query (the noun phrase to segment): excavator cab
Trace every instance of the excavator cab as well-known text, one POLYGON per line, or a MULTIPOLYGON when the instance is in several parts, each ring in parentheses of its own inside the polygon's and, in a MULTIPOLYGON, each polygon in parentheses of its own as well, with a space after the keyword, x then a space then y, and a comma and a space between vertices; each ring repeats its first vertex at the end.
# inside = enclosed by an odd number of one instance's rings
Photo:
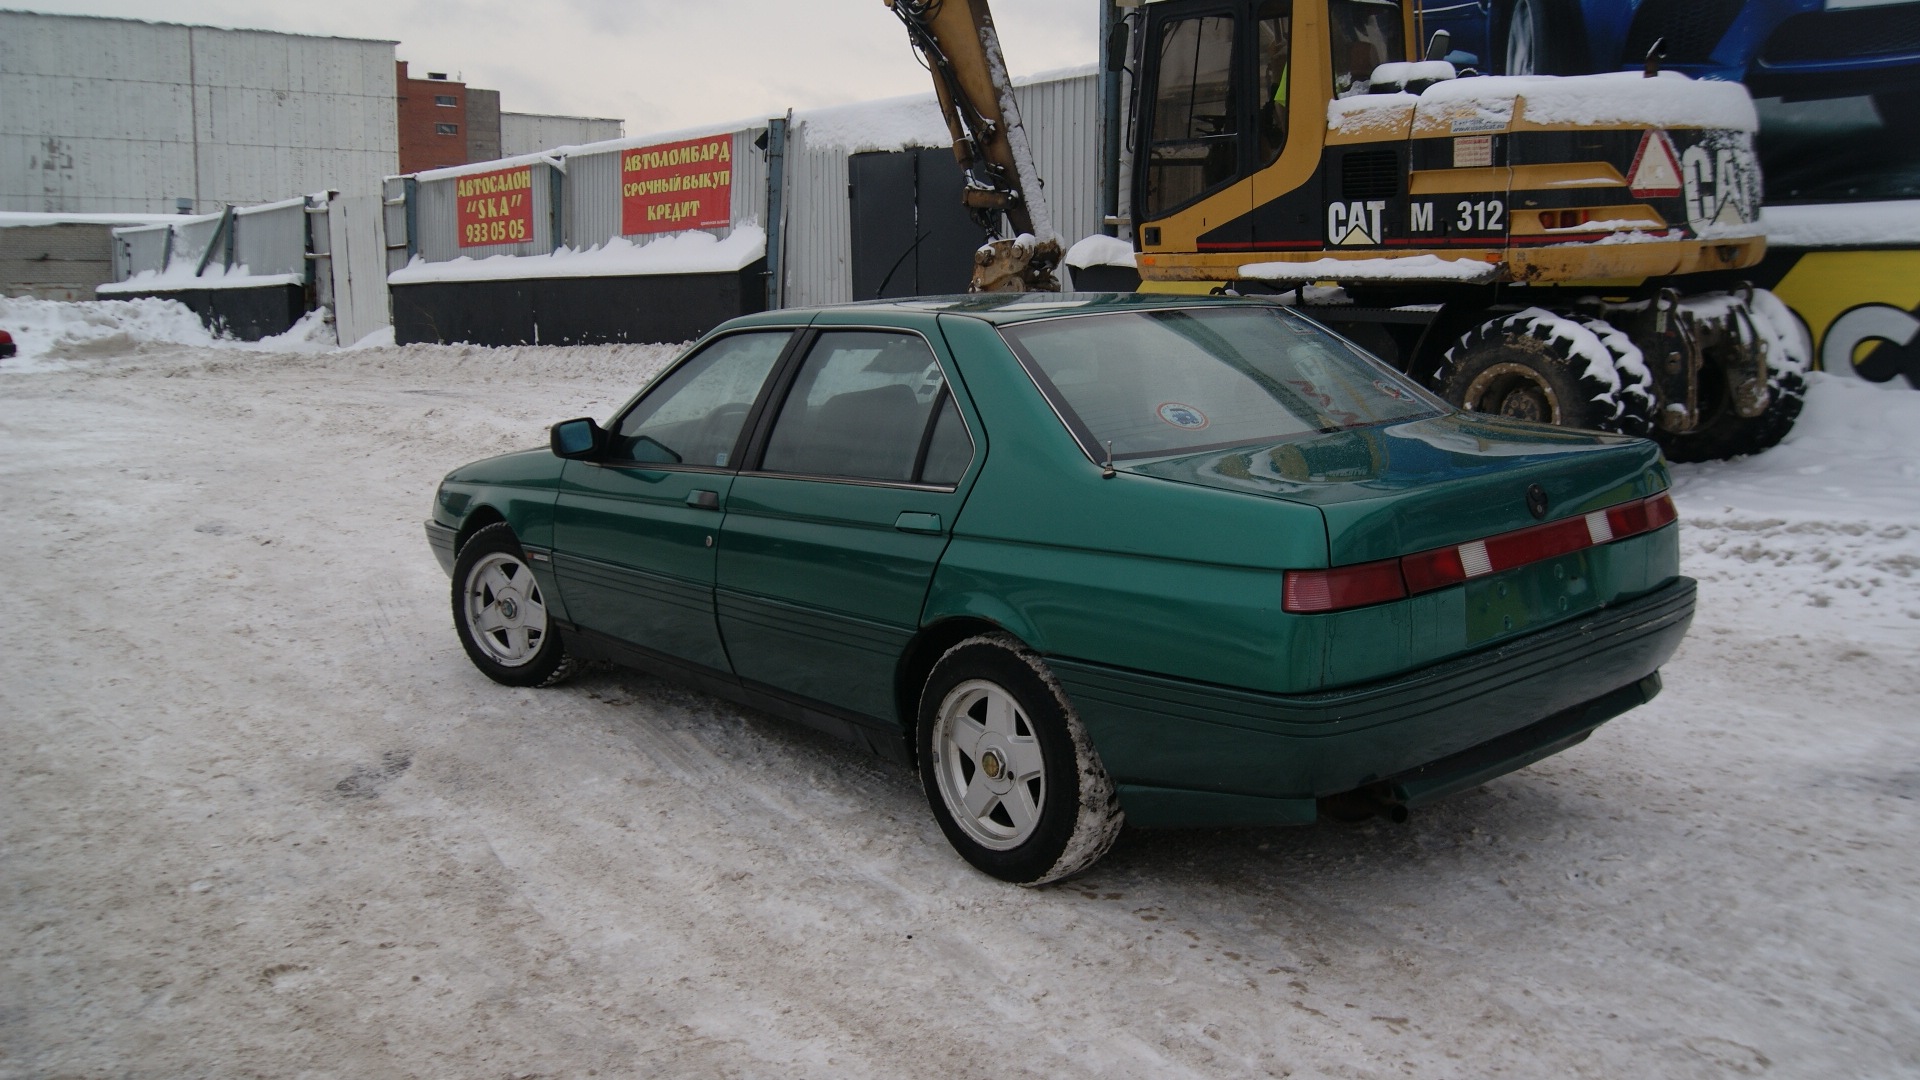
MULTIPOLYGON (((1133 216, 1147 268, 1153 252, 1230 253, 1322 248, 1319 174, 1326 147, 1327 100, 1366 92, 1378 67, 1407 60, 1413 16, 1399 0, 1245 0, 1168 0, 1147 6, 1139 43, 1133 216)), ((1230 254, 1225 260, 1201 260, 1206 276, 1181 274, 1194 279, 1228 280, 1225 270, 1246 260, 1230 254)), ((1362 208, 1369 228, 1376 213, 1362 208)), ((1375 178, 1368 191, 1384 186, 1375 178)))

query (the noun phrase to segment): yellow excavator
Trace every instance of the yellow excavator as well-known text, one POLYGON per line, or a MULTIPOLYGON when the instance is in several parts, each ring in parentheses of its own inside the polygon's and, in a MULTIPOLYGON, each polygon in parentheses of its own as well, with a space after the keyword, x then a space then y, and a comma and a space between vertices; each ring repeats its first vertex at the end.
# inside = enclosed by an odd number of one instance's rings
MULTIPOLYGON (((1786 435, 1801 407, 1807 350, 1795 318, 1771 295, 1750 289, 1738 275, 1764 255, 1753 105, 1742 87, 1659 72, 1657 42, 1642 72, 1560 78, 1483 77, 1450 64, 1444 32, 1425 39, 1415 4, 1401 0, 1123 0, 1117 48, 1130 84, 1120 174, 1131 189, 1129 216, 1141 289, 1262 294, 1299 307, 1465 408, 1572 426, 1652 435, 1675 461, 1717 459, 1766 449, 1786 435)), ((1047 220, 987 0, 886 0, 930 68, 967 182, 965 200, 988 237, 976 258, 975 290, 1055 290, 1061 247, 1047 220)))

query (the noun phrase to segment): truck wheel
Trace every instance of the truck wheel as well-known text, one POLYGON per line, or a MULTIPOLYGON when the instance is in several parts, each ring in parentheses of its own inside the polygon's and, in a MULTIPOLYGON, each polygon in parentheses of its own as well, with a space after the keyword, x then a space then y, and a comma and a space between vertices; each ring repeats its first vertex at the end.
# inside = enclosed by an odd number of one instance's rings
POLYGON ((1436 376, 1439 393, 1464 410, 1568 427, 1623 432, 1634 426, 1622 397, 1622 379, 1613 354, 1597 334, 1577 320, 1534 308, 1484 324, 1467 333, 1446 355, 1436 376))

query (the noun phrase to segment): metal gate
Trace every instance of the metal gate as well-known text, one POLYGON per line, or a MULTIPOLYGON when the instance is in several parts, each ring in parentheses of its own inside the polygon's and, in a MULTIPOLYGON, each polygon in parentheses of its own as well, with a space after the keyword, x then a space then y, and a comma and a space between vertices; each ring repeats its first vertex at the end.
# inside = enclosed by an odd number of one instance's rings
POLYGON ((854 154, 849 159, 849 196, 853 300, 863 300, 965 292, 971 277, 973 253, 986 239, 962 206, 963 177, 949 148, 925 148, 902 151, 854 154))

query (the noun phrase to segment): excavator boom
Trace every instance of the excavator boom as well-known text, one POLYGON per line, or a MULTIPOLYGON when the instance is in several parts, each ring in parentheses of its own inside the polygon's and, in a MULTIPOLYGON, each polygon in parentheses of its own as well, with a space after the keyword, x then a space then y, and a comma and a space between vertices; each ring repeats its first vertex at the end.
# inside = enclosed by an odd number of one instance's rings
POLYGON ((1059 291, 1054 274, 1063 253, 1040 194, 1041 188, 987 0, 884 0, 903 24, 934 78, 935 92, 951 135, 955 158, 966 177, 964 200, 987 240, 978 253, 971 287, 974 292, 1059 291), (1003 236, 1003 218, 1013 237, 1003 236))

